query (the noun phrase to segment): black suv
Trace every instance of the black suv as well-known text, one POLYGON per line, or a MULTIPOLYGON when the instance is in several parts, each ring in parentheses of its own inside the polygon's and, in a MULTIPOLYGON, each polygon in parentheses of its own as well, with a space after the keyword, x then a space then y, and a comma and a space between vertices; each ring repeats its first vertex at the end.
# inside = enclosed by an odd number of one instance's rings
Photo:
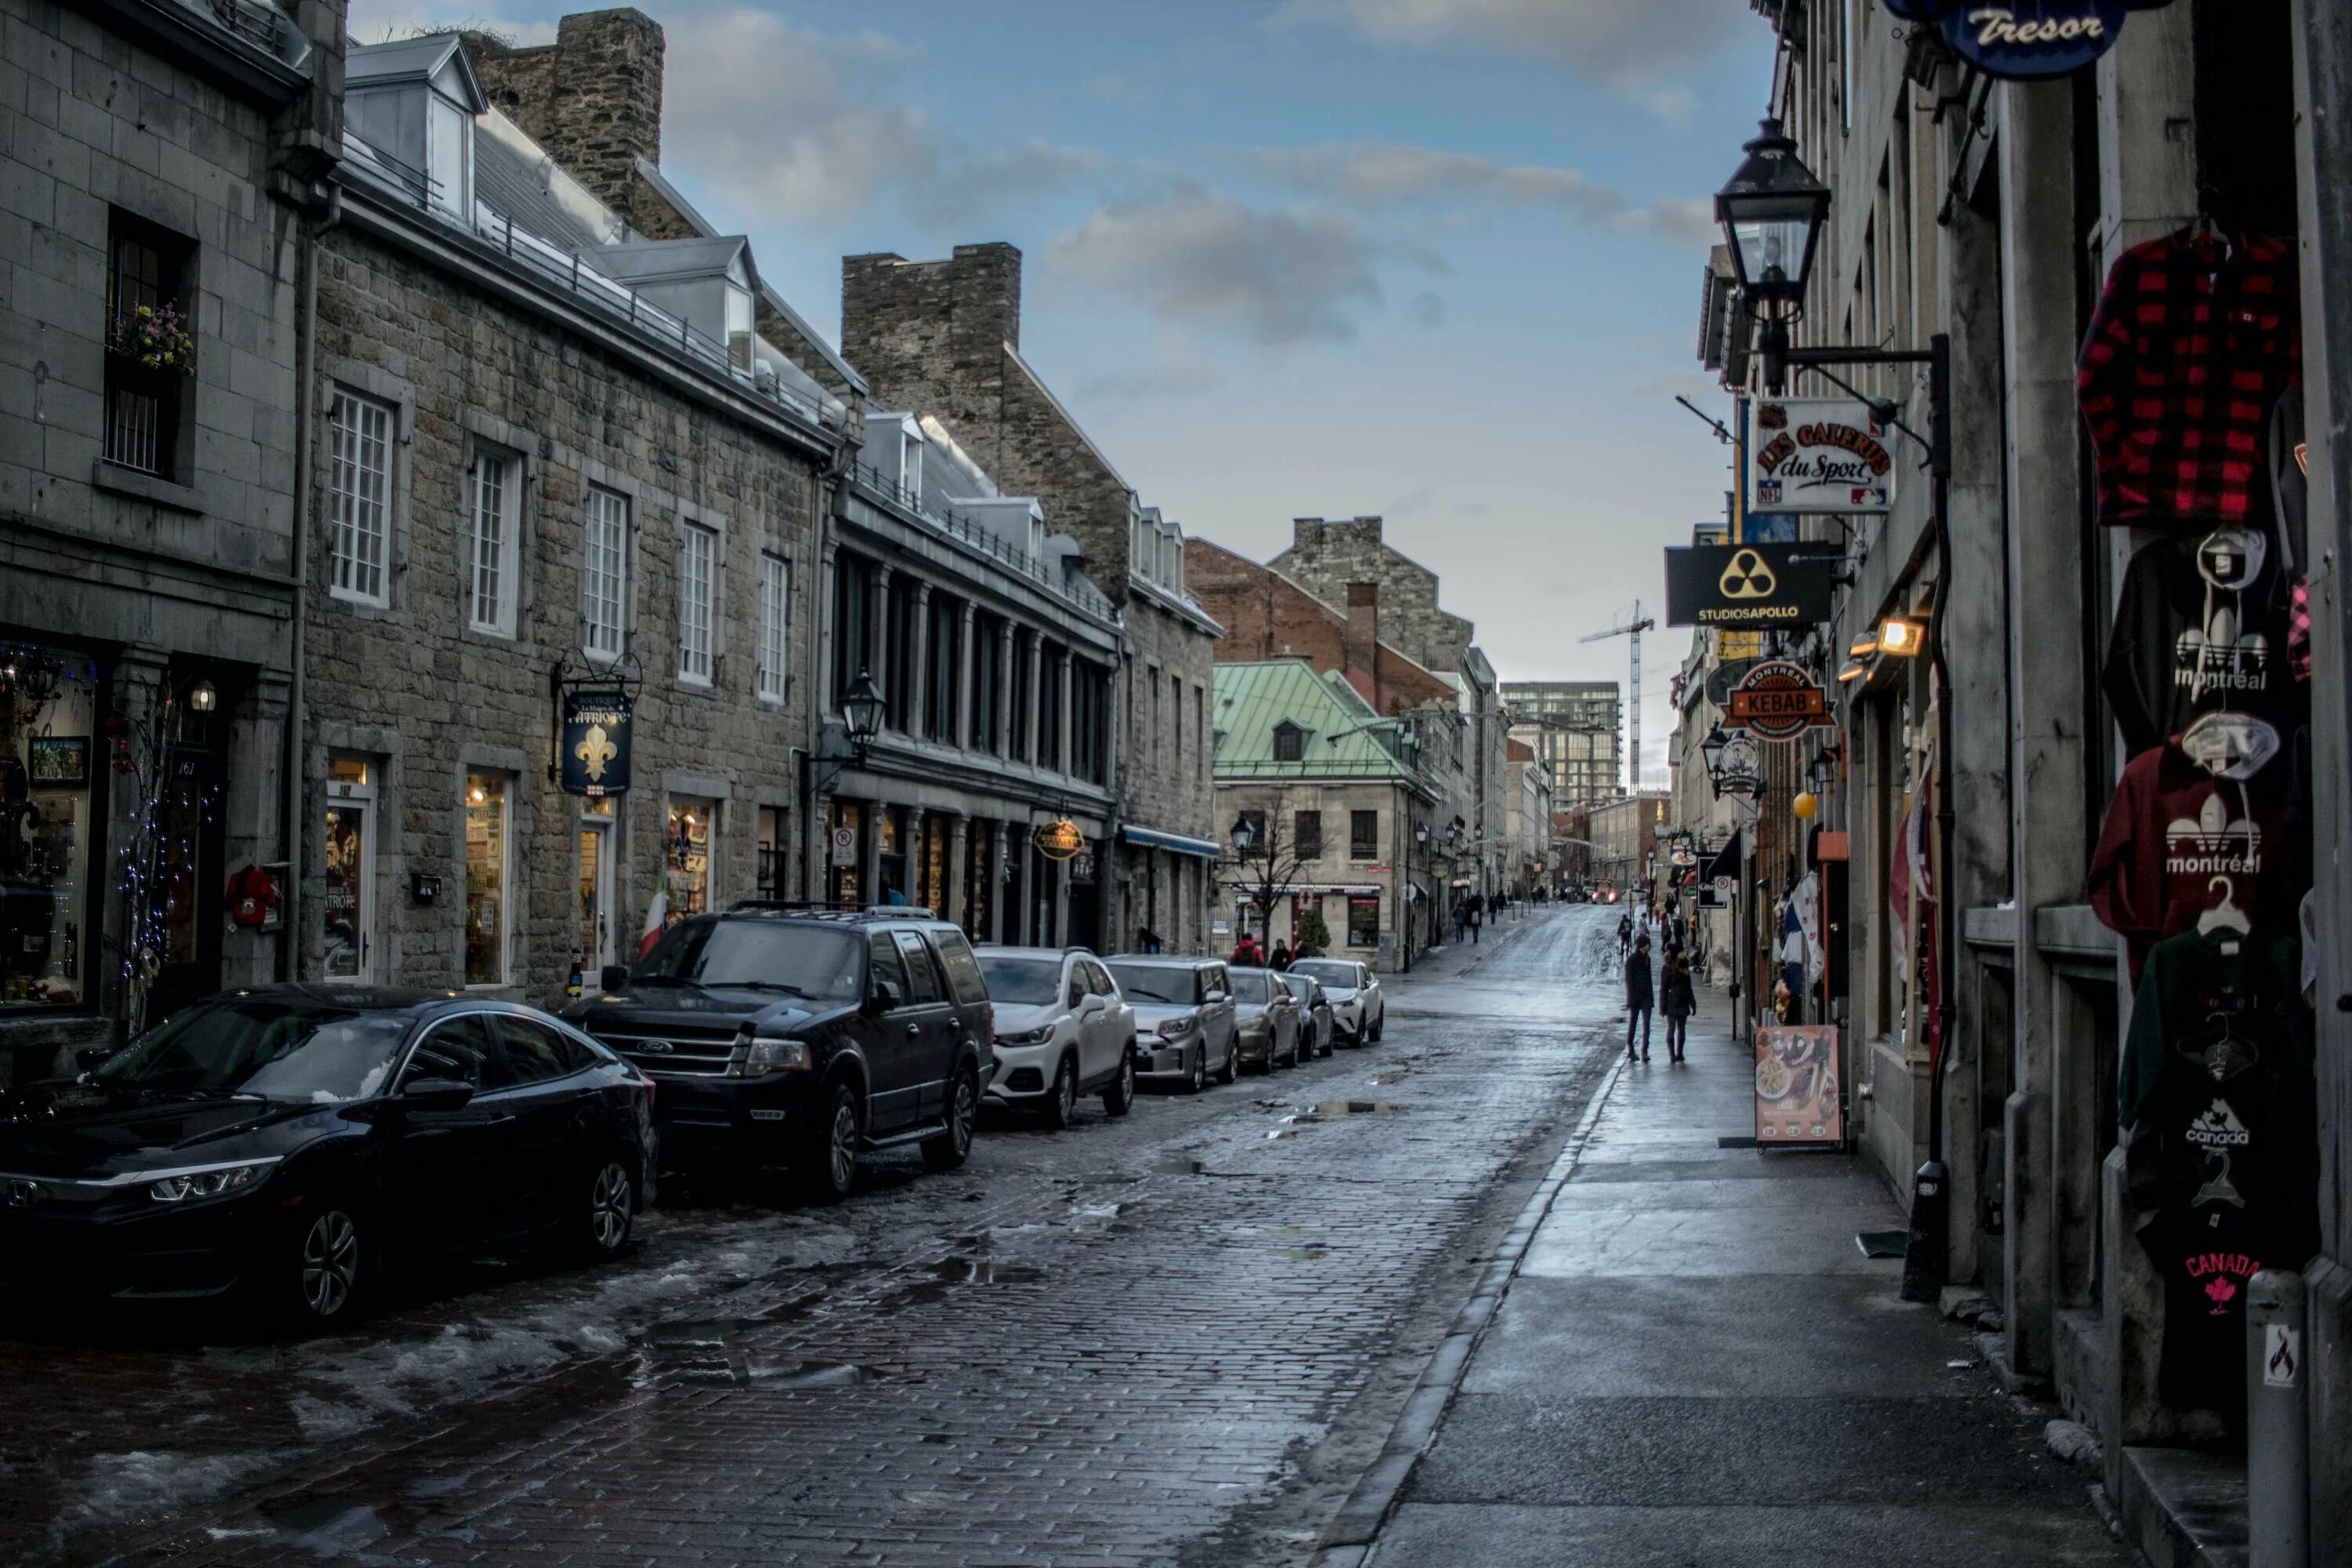
POLYGON ((666 1158, 750 1168, 783 1163, 815 1201, 835 1202, 849 1192, 862 1151, 917 1143, 931 1170, 960 1167, 969 1152, 982 1086, 993 1066, 992 1014, 982 973, 961 930, 919 910, 851 910, 748 902, 678 922, 630 970, 608 969, 603 993, 572 1007, 566 1018, 627 1058, 656 1082, 656 1110, 666 1158))

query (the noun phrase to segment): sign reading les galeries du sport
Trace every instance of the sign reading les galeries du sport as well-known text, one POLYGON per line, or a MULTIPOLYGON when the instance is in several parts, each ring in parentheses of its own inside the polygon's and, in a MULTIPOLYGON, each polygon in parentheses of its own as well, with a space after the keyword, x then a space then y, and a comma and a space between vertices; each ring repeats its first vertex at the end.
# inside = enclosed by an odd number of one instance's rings
POLYGON ((1873 418, 1865 403, 1852 398, 1767 398, 1756 405, 1749 502, 1751 510, 1848 514, 1883 512, 1893 506, 1895 469, 1888 428, 1873 418))

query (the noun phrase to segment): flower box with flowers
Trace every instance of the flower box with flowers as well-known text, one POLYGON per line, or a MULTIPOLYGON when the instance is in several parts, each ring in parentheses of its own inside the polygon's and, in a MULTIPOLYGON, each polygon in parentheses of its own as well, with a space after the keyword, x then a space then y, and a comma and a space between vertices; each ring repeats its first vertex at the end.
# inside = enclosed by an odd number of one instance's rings
POLYGON ((141 305, 117 318, 108 345, 110 351, 147 369, 169 374, 194 374, 196 345, 175 305, 166 303, 155 306, 141 305))

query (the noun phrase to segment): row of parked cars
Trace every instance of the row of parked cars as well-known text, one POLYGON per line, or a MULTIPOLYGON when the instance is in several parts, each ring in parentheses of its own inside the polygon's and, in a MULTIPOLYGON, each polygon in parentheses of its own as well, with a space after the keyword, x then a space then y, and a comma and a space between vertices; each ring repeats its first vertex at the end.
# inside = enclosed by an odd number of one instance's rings
POLYGON ((229 994, 187 1007, 113 1051, 86 1053, 74 1078, 13 1088, 0 1101, 0 1253, 30 1278, 106 1299, 241 1297, 268 1317, 316 1329, 349 1320, 393 1257, 484 1251, 526 1240, 593 1259, 619 1254, 665 1170, 781 1171, 817 1203, 846 1196, 866 1152, 911 1146, 934 1171, 963 1163, 985 1102, 1066 1125, 1087 1095, 1122 1117, 1145 1080, 1197 1092, 1254 1067, 1267 1072, 1382 1036, 1385 998, 1369 966, 1344 960, 1303 959, 1285 973, 1202 959, 972 946, 956 926, 909 910, 844 910, 754 903, 680 921, 634 967, 607 969, 601 986, 562 1016, 469 994, 301 984, 229 994))

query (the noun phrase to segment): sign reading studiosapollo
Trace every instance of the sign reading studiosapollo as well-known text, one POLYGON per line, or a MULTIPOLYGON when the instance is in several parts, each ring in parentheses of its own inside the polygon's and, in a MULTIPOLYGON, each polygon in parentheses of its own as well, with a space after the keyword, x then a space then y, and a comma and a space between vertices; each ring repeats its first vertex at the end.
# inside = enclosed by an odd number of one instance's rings
POLYGON ((1665 553, 1669 625, 1744 628, 1801 628, 1831 617, 1836 547, 1816 542, 1808 544, 1755 544, 1669 547, 1665 553))
POLYGON ((1786 398, 1759 400, 1756 407, 1748 503, 1751 511, 1856 514, 1886 511, 1895 495, 1895 468, 1887 427, 1875 421, 1862 400, 1846 398, 1786 398))

